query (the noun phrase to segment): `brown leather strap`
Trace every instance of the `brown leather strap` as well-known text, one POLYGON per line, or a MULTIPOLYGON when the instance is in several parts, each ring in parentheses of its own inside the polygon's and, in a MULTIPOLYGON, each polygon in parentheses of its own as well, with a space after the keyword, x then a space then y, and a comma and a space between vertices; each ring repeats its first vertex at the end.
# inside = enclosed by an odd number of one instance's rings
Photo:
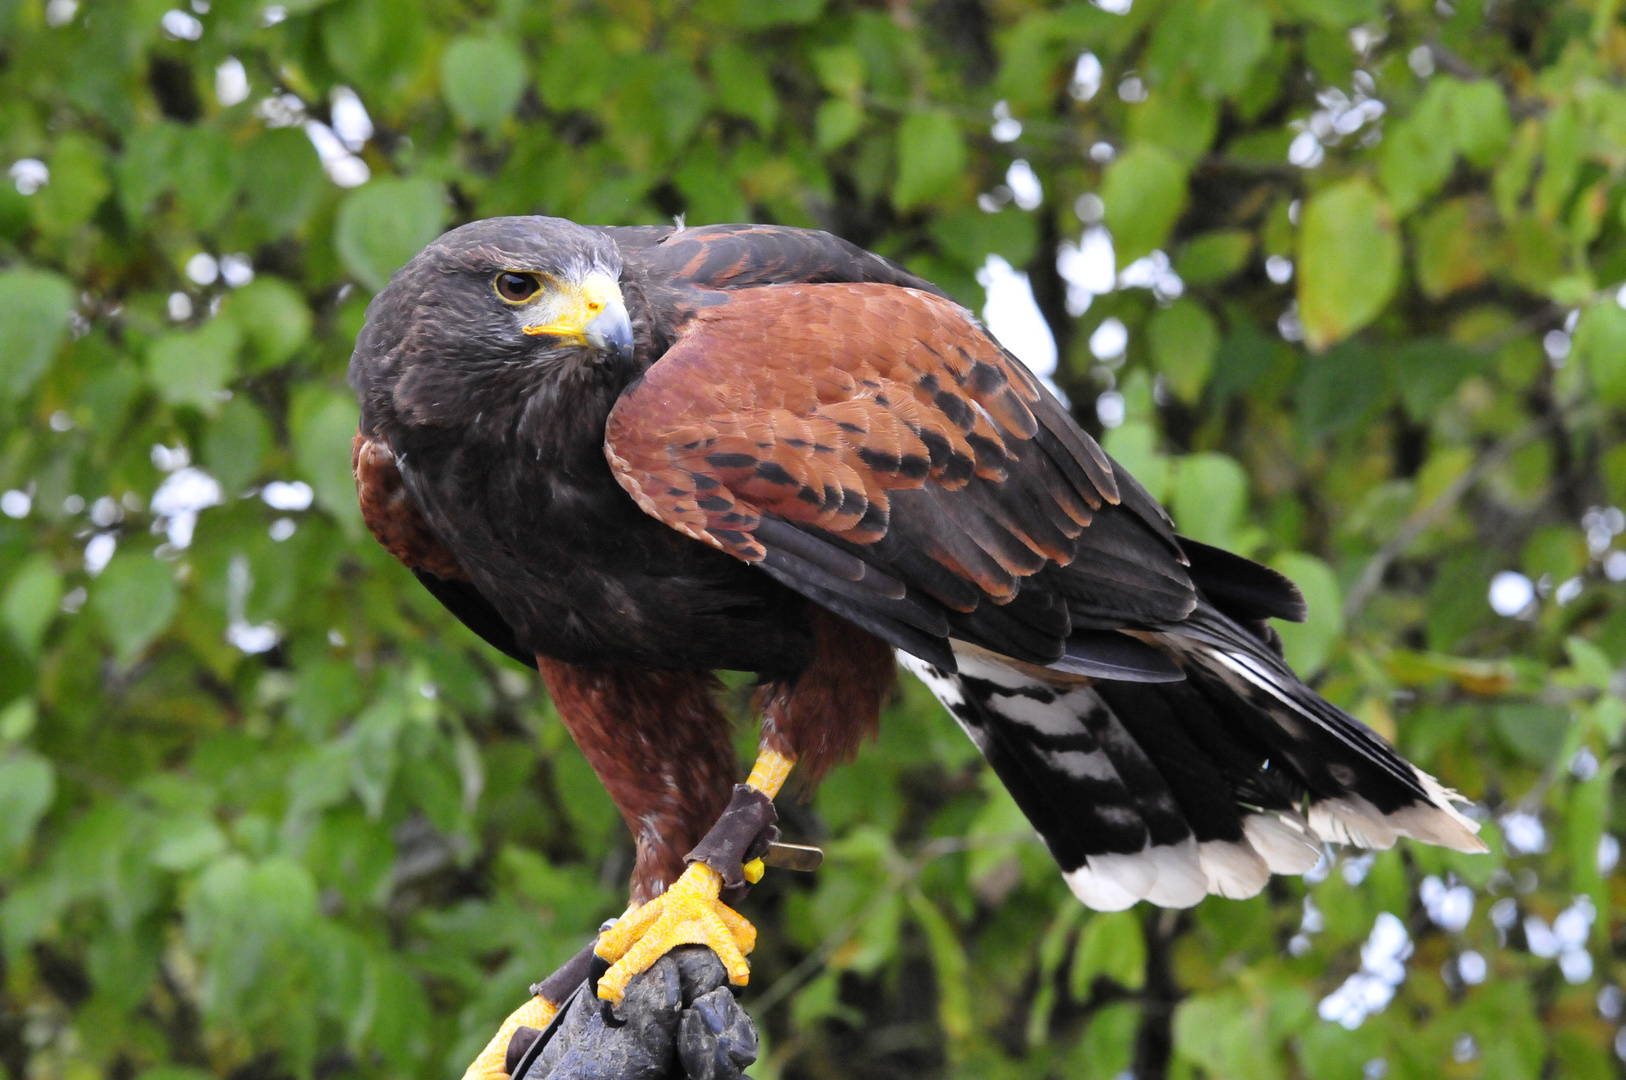
POLYGON ((771 798, 755 788, 741 784, 734 787, 732 800, 709 832, 684 858, 685 863, 702 862, 720 874, 725 892, 742 891, 748 884, 744 876, 743 864, 761 856, 778 837, 777 814, 771 798))
POLYGON ((590 943, 553 973, 530 987, 531 994, 542 998, 555 1006, 562 1004, 570 994, 588 978, 590 964, 594 954, 594 943, 590 943))

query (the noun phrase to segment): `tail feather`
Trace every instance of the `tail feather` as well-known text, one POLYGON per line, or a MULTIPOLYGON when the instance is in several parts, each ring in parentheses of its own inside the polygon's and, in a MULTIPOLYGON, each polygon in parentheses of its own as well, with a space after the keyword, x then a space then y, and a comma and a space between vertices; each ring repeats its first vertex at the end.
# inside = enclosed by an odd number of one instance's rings
POLYGON ((1205 602, 1188 619, 1166 630, 1137 636, 1166 653, 1184 671, 1184 682, 1113 682, 1023 663, 955 642, 956 672, 903 653, 899 659, 931 688, 970 736, 1052 852, 1075 896, 1092 908, 1119 911, 1142 899, 1164 907, 1188 907, 1210 893, 1239 899, 1259 893, 1272 873, 1303 874, 1318 862, 1323 842, 1383 849, 1405 836, 1465 851, 1485 851, 1474 824, 1452 805, 1454 794, 1408 762, 1357 720, 1326 702, 1297 679, 1265 641, 1205 602))

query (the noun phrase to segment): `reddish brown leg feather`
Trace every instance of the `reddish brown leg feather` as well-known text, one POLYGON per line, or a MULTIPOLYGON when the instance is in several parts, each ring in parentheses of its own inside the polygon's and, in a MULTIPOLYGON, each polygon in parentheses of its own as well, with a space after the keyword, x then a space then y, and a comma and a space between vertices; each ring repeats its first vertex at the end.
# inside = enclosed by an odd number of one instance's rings
POLYGON ((393 453, 386 443, 368 438, 358 432, 353 440, 352 461, 360 506, 365 523, 382 546, 409 568, 426 571, 444 579, 466 581, 468 577, 451 553, 432 532, 405 488, 393 453))
POLYGON ((896 664, 889 644, 830 612, 813 609, 814 657, 812 664, 794 681, 769 684, 763 696, 762 746, 795 759, 797 780, 806 785, 815 784, 829 769, 853 757, 863 739, 876 733, 881 708, 896 682, 896 664))
POLYGON ((538 665, 565 725, 616 804, 635 839, 637 851, 632 878, 632 899, 640 904, 665 890, 684 870, 683 858, 716 822, 730 798, 737 768, 729 722, 715 699, 719 684, 710 674, 584 668, 538 656, 538 665))

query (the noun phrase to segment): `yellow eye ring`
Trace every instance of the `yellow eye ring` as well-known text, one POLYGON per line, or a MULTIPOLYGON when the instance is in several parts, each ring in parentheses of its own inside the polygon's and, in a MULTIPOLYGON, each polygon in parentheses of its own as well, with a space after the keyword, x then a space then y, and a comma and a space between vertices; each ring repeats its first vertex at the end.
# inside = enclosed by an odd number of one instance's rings
POLYGON ((535 274, 506 271, 497 274, 493 281, 493 289, 501 299, 510 304, 522 304, 533 298, 543 288, 540 281, 535 274))

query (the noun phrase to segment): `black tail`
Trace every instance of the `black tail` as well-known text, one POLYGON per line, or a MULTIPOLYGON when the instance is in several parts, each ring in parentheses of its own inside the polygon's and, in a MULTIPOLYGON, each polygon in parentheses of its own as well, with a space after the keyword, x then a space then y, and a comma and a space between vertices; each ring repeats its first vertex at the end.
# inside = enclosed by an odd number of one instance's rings
POLYGON ((1210 893, 1236 898, 1257 894, 1272 873, 1303 873, 1316 864, 1322 841, 1385 849, 1403 835, 1465 851, 1485 851, 1474 824, 1451 806, 1452 793, 1407 762, 1369 729, 1307 688, 1261 637, 1205 603, 1177 628, 1140 636, 1167 653, 1186 674, 1181 682, 1125 682, 1089 679, 1024 664, 956 642, 957 674, 904 655, 903 663, 923 679, 966 730, 1053 853, 1075 895, 1090 907, 1117 911, 1143 899, 1168 907, 1188 907, 1210 893))

